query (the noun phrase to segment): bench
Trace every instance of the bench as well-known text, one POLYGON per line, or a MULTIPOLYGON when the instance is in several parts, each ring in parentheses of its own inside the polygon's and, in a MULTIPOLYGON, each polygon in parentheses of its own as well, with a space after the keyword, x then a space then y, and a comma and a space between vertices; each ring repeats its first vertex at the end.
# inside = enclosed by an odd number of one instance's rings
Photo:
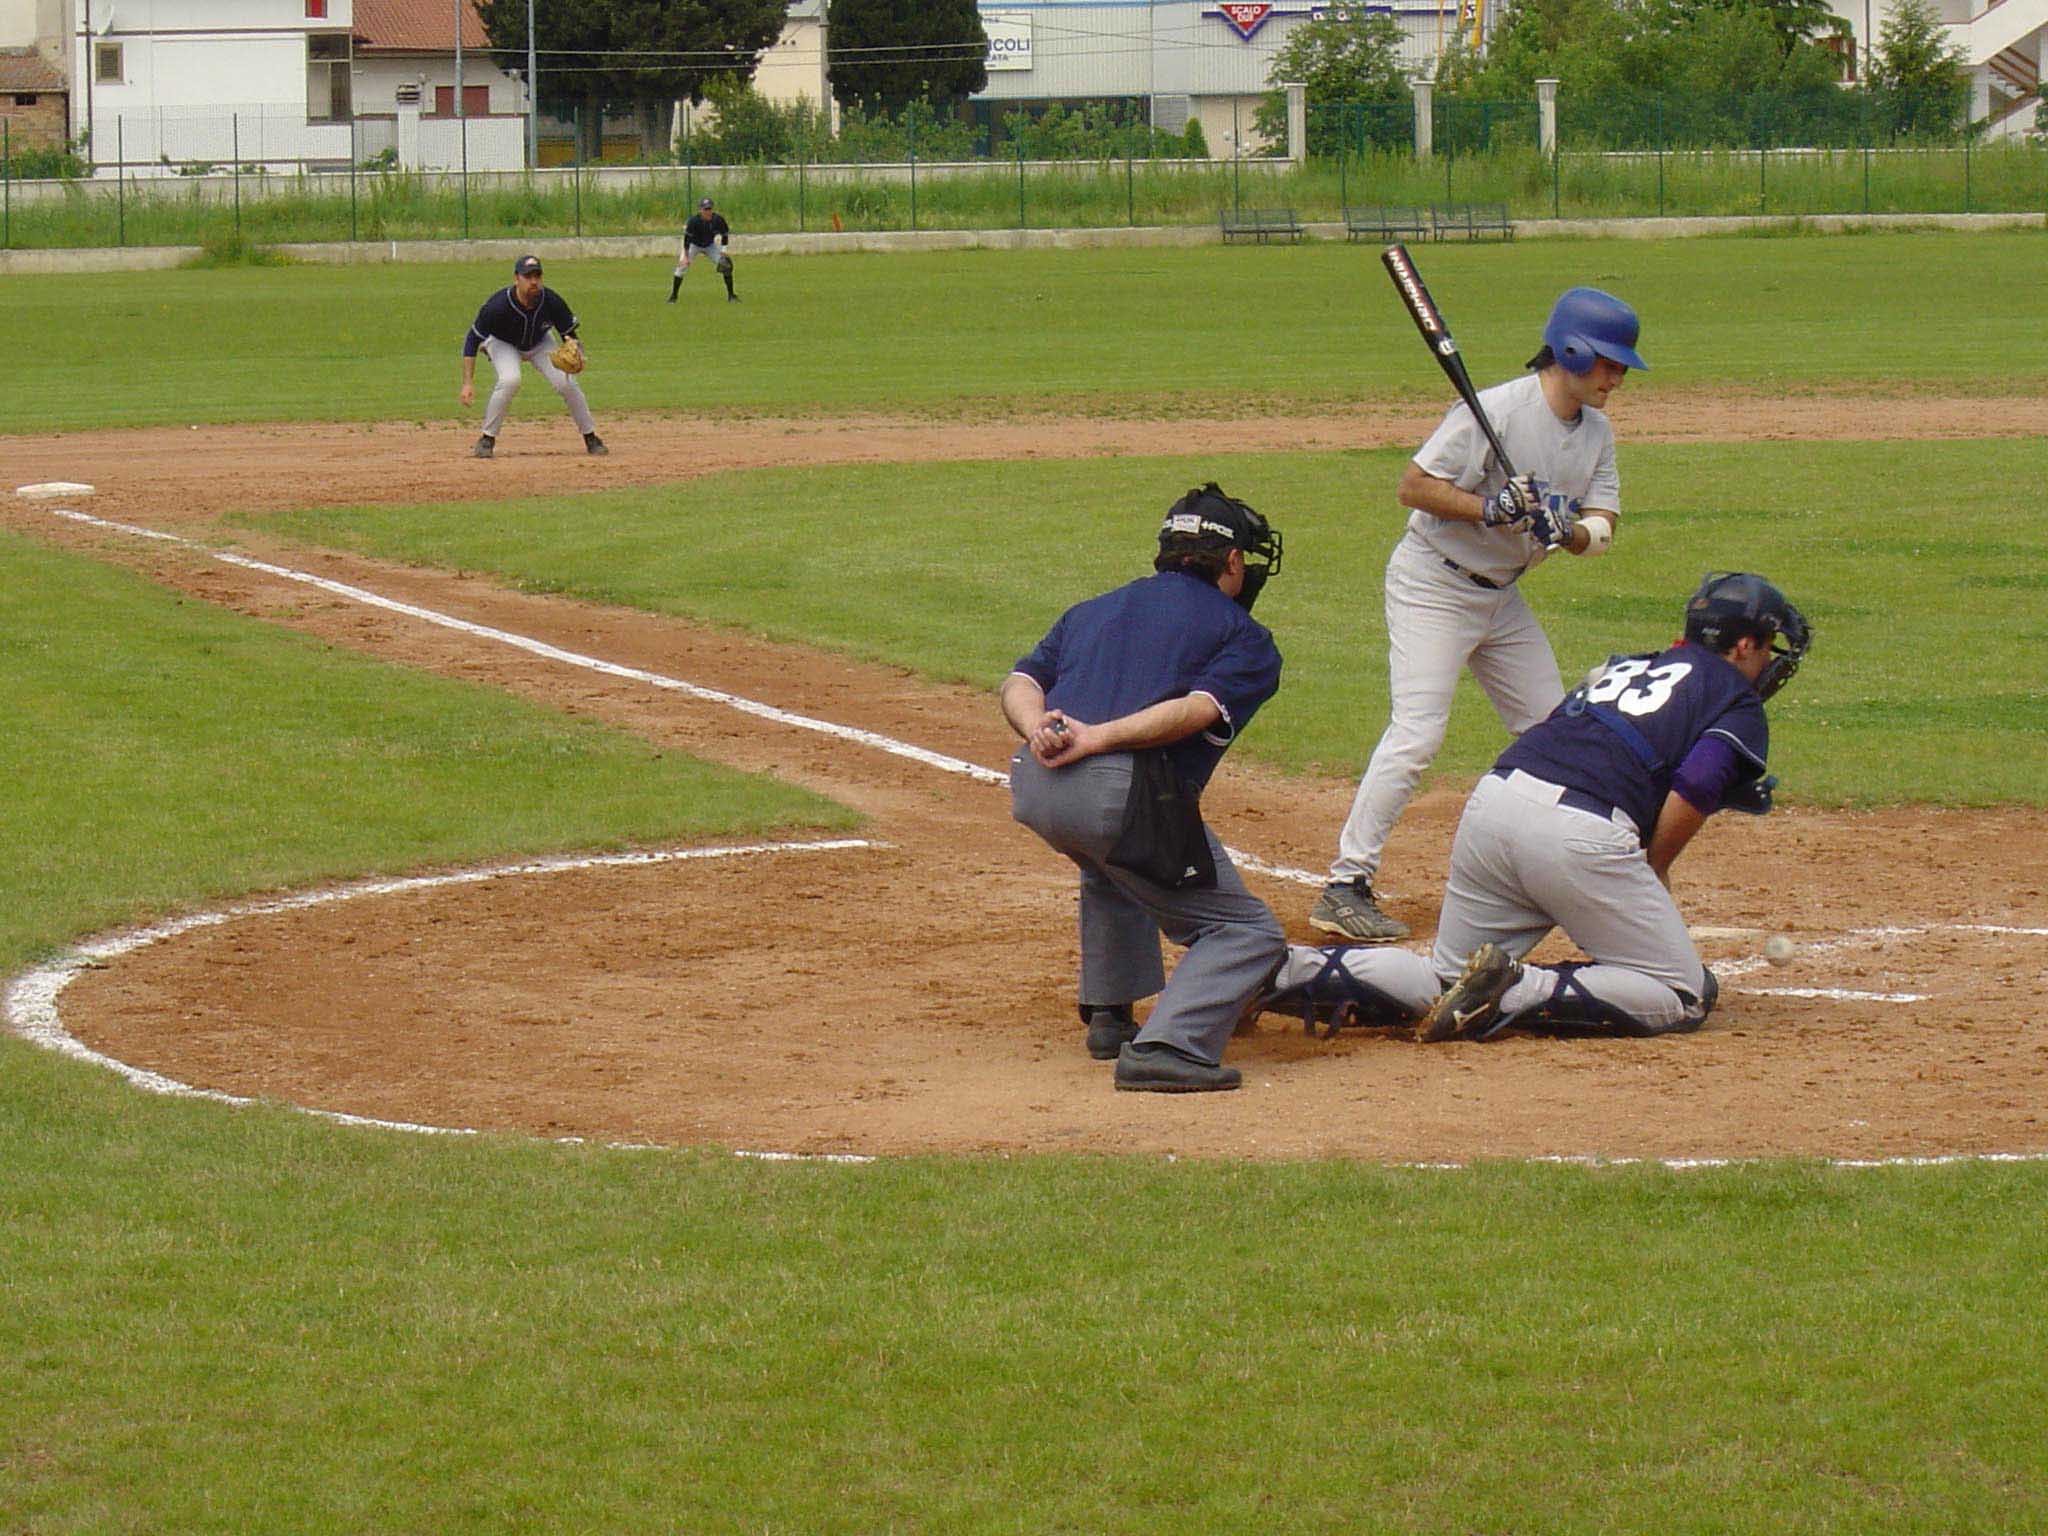
POLYGON ((1382 241, 1393 241, 1408 237, 1421 239, 1431 235, 1431 226, 1422 208, 1379 205, 1374 207, 1345 207, 1343 211, 1348 240, 1354 241, 1364 235, 1382 241))
POLYGON ((1240 238, 1256 239, 1260 244, 1281 236, 1297 242, 1303 234, 1303 228, 1292 208, 1248 208, 1235 211, 1219 209, 1219 220, 1224 243, 1240 238))
POLYGON ((1432 205, 1430 211, 1433 238, 1440 241, 1455 234, 1472 241, 1492 234, 1511 240, 1515 232, 1504 203, 1484 203, 1463 205, 1432 205))

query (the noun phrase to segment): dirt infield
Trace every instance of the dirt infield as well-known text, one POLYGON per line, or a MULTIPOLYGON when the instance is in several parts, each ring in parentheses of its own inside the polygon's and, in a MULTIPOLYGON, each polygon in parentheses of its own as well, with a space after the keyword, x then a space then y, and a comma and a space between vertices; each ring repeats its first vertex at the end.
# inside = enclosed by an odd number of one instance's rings
MULTIPOLYGON (((8 527, 142 569, 175 589, 398 662, 484 682, 743 769, 774 772, 862 809, 881 848, 545 874, 344 902, 197 931, 83 975, 63 996, 67 1026, 96 1049, 196 1085, 390 1119, 615 1140, 817 1151, 1089 1150, 1271 1157, 1892 1155, 2048 1151, 2048 1113, 2035 1089, 2047 1065, 2048 936, 1998 930, 2048 927, 2048 814, 1896 811, 1719 819, 1677 869, 1681 904, 1730 978, 1721 1008, 1700 1035, 1652 1043, 1510 1037, 1493 1045, 1433 1047, 1362 1031, 1325 1044, 1272 1016, 1232 1048, 1246 1091, 1188 1099, 1116 1094, 1079 1046, 1071 874, 1008 818, 1004 791, 964 775, 555 661, 210 559, 204 552, 57 522, 45 510, 10 502, 8 527), (1762 932, 1783 930, 1805 946, 1782 970, 1756 965, 1762 932)), ((990 427, 891 421, 607 422, 614 458, 582 460, 566 427, 536 412, 490 466, 463 460, 457 429, 147 431, 0 442, 12 483, 59 478, 96 483, 95 514, 188 533, 234 508, 508 494, 663 481, 745 465, 1183 451, 1186 423, 1030 420, 990 427)), ((989 695, 690 625, 241 537, 243 550, 431 609, 1001 769, 1011 745, 989 695)), ((2048 401, 1822 401, 1706 405, 1646 397, 1630 415, 1630 438, 1865 437, 2048 431, 2048 401)), ((1207 805, 1225 841, 1276 865, 1321 869, 1351 794, 1351 782, 1286 780, 1227 762, 1207 805)), ((1443 789, 1418 801, 1387 853, 1393 909, 1427 935, 1460 793, 1443 789)), ((1201 446, 1218 450, 1410 443, 1430 424, 1417 415, 1202 423, 1201 446)), ((1311 886, 1255 875, 1299 940, 1311 886)))

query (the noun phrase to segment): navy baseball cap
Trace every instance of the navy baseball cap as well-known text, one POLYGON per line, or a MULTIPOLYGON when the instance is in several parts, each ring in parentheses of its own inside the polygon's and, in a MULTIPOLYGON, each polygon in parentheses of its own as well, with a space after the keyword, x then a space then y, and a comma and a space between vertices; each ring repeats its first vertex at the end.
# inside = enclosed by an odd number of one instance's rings
POLYGON ((536 255, 529 254, 520 256, 515 262, 513 270, 515 275, 539 275, 542 271, 542 263, 536 255))
POLYGON ((701 209, 708 209, 714 207, 713 199, 708 196, 700 199, 698 206, 701 209))

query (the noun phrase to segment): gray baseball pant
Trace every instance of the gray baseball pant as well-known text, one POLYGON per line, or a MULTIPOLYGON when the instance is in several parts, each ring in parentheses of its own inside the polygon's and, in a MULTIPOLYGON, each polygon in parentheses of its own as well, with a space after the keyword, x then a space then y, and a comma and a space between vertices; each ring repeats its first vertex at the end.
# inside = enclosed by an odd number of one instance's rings
POLYGON ((1218 872, 1214 888, 1171 890, 1105 861, 1119 834, 1133 770, 1130 754, 1105 754, 1049 770, 1023 750, 1012 759, 1013 816, 1076 864, 1080 872, 1079 917, 1082 955, 1079 1000, 1083 1006, 1113 1006, 1160 994, 1137 1040, 1169 1046, 1199 1061, 1217 1064, 1244 1010, 1287 953, 1283 931, 1270 906, 1249 892, 1213 831, 1207 837, 1218 872), (1187 950, 1169 980, 1165 977, 1159 939, 1161 934, 1187 950))
POLYGON ((580 431, 587 434, 597 431, 595 421, 576 379, 555 367, 549 357, 556 343, 550 342, 524 352, 495 336, 485 338, 482 347, 497 373, 497 383, 491 395, 481 429, 484 436, 498 437, 512 400, 521 387, 520 365, 522 361, 534 366, 562 398, 580 431))

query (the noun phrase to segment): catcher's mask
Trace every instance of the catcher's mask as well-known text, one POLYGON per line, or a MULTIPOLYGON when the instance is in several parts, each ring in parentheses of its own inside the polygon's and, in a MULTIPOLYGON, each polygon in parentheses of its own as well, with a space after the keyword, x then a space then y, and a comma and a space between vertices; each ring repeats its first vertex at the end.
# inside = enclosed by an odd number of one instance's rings
POLYGON ((1745 636, 1769 646, 1773 656, 1755 682, 1760 697, 1770 699, 1796 672, 1811 643, 1811 628, 1805 617, 1768 580, 1750 573, 1710 573, 1704 578, 1686 605, 1684 635, 1688 641, 1720 653, 1745 636))
POLYGON ((1159 531, 1160 548, 1154 569, 1170 569, 1192 558, 1197 562, 1223 560, 1232 547, 1246 555, 1245 580, 1235 601, 1250 611, 1267 579, 1282 568, 1282 538, 1266 519, 1248 504, 1225 493, 1214 481, 1190 490, 1170 507, 1159 531), (1252 565, 1254 556, 1265 563, 1252 565))

